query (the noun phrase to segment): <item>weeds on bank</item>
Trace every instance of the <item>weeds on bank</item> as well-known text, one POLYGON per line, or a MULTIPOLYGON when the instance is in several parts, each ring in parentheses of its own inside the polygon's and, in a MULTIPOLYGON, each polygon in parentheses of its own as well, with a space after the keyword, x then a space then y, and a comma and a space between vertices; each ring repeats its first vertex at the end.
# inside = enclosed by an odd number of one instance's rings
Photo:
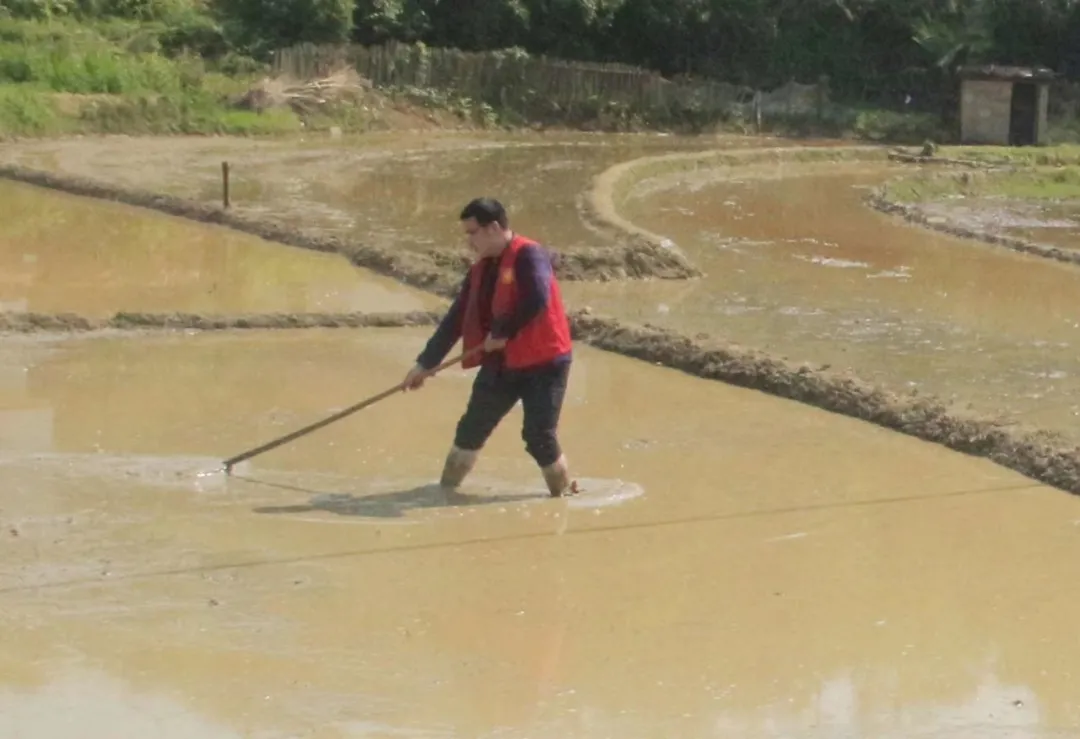
POLYGON ((113 21, 81 26, 72 21, 16 21, 0 19, 0 136, 36 136, 70 133, 168 134, 172 133, 261 134, 285 133, 302 129, 302 121, 288 108, 258 112, 236 108, 230 101, 240 96, 256 78, 257 64, 230 56, 213 65, 184 49, 170 57, 162 54, 163 43, 169 39, 167 29, 121 21, 113 21))
POLYGON ((997 164, 1023 166, 1058 166, 1080 164, 1080 144, 1070 143, 1063 143, 1058 145, 1041 147, 967 146, 944 146, 938 151, 940 157, 972 160, 989 164, 997 164))
MULTIPOLYGON (((167 25, 114 20, 82 25, 70 20, 20 21, 0 18, 0 137, 27 137, 77 133, 273 135, 338 127, 345 131, 366 131, 378 126, 378 114, 361 105, 329 104, 301 115, 290 107, 274 107, 256 111, 240 107, 235 103, 268 71, 251 60, 224 52, 216 61, 208 61, 183 44, 185 38, 199 35, 194 31, 167 25)), ((445 110, 468 122, 486 127, 509 123, 490 106, 452 93, 410 89, 391 91, 390 99, 434 110, 445 110)), ((213 46, 212 32, 193 46, 213 46)))
POLYGON ((1080 200, 1080 164, 1059 166, 1033 166, 1009 170, 986 172, 964 172, 933 175, 929 174, 904 178, 889 184, 885 191, 888 198, 895 201, 912 203, 959 198, 1003 198, 1020 200, 1047 201, 1080 200))
POLYGON ((51 135, 64 133, 68 127, 52 102, 46 97, 32 90, 3 84, 0 88, 0 135, 5 134, 15 136, 51 135))
POLYGON ((0 85, 0 135, 23 137, 57 135, 68 133, 114 134, 204 134, 269 135, 300 131, 303 124, 291 110, 279 109, 257 112, 229 108, 209 94, 194 92, 172 94, 143 92, 120 96, 73 95, 20 86, 0 85))

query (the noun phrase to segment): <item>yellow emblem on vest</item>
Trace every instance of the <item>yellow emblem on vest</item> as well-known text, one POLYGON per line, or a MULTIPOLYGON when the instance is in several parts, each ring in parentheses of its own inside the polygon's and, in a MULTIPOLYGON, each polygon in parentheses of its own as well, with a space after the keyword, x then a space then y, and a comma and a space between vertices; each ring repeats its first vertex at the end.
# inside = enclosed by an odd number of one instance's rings
POLYGON ((502 284, 511 284, 514 280, 514 270, 510 268, 506 268, 501 271, 500 277, 502 284))

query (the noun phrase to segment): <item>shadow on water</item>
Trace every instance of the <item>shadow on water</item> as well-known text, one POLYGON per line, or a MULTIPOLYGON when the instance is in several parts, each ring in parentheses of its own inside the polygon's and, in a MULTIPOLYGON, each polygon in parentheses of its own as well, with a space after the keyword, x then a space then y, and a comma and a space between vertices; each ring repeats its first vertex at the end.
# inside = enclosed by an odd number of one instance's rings
POLYGON ((342 516, 380 518, 402 518, 412 509, 465 508, 493 504, 517 503, 548 498, 547 494, 542 492, 511 495, 475 495, 458 492, 447 492, 434 483, 404 489, 359 495, 349 493, 323 492, 297 486, 251 478, 237 478, 252 483, 311 495, 309 504, 257 507, 253 511, 260 514, 298 514, 322 511, 342 516))

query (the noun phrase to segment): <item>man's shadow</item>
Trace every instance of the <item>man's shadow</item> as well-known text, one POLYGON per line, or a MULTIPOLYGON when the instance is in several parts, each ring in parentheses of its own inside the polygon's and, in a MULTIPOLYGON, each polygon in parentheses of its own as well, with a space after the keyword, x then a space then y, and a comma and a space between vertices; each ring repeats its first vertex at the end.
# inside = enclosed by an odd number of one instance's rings
POLYGON ((437 484, 428 484, 407 489, 360 495, 345 493, 327 493, 291 485, 250 478, 241 478, 248 482, 311 495, 310 502, 306 505, 272 506, 257 507, 253 511, 260 514, 295 514, 323 511, 342 516, 377 518, 402 518, 412 509, 464 508, 501 503, 517 503, 548 498, 546 493, 536 492, 517 495, 474 495, 445 491, 437 484))

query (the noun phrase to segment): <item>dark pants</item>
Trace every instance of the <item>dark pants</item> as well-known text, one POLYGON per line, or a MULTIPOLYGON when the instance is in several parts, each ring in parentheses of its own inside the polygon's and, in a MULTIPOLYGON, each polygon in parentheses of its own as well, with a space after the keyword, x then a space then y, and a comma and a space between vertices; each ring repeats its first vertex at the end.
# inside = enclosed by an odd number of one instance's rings
POLYGON ((461 449, 473 451, 481 449, 500 422, 520 399, 524 414, 522 435, 527 451, 541 467, 548 467, 560 457, 561 450, 557 437, 557 429, 570 369, 570 360, 523 370, 508 370, 495 365, 484 364, 478 371, 467 407, 457 426, 454 444, 461 449))

